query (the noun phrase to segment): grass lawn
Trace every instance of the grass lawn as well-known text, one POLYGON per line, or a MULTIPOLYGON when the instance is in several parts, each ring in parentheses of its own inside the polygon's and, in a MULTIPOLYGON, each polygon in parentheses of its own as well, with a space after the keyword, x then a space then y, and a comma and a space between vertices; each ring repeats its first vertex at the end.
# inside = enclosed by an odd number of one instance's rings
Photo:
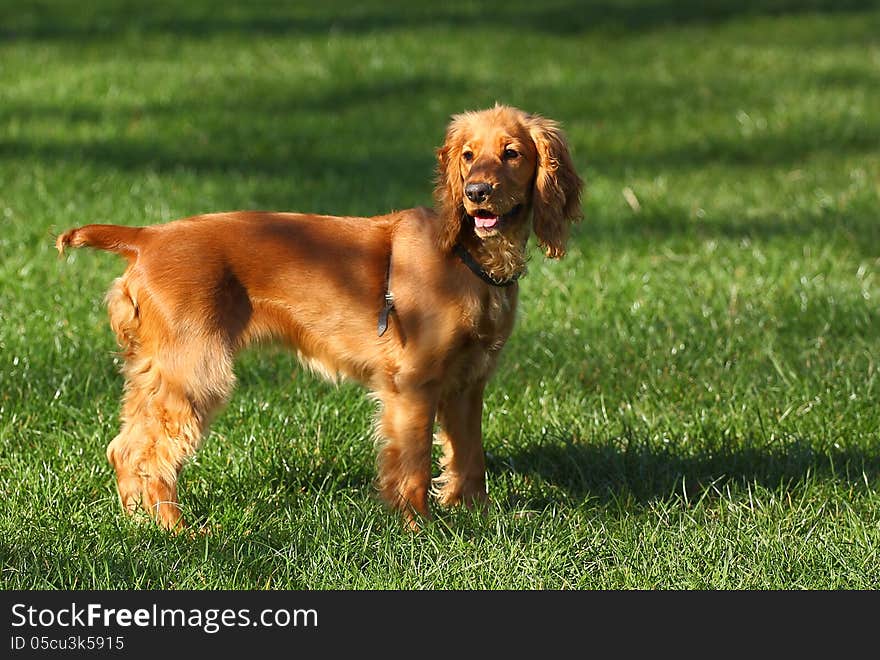
POLYGON ((625 588, 879 588, 880 561, 880 3, 812 0, 541 2, 352 2, 350 11, 330 2, 44 2, 13 0, 0 10, 0 587, 48 589, 625 588), (420 534, 410 534, 376 501, 370 426, 375 408, 355 384, 335 387, 310 376, 279 348, 246 352, 237 365, 239 388, 180 483, 186 518, 212 531, 198 538, 170 535, 122 516, 104 450, 117 431, 121 379, 102 297, 124 262, 113 255, 80 250, 58 260, 52 245, 56 232, 87 221, 150 225, 201 212, 249 208, 369 215, 430 202, 434 160, 449 115, 498 101, 561 120, 589 190, 568 258, 546 263, 535 248, 521 291, 519 322, 487 393, 484 428, 492 506, 486 516, 442 509, 420 534))

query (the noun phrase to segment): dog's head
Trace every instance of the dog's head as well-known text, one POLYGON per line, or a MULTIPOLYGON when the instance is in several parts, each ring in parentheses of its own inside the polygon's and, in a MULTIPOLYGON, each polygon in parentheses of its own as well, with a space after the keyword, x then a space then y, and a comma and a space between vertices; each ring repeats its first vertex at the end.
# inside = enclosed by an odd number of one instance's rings
POLYGON ((560 259, 565 253, 569 224, 581 218, 580 197, 582 182, 574 168, 565 139, 557 123, 537 115, 530 115, 515 108, 499 105, 491 109, 454 116, 447 130, 445 142, 438 152, 438 173, 435 190, 435 202, 442 219, 439 241, 442 250, 450 251, 464 232, 470 232, 482 240, 501 235, 513 242, 525 241, 528 234, 528 220, 531 211, 534 231, 547 256, 560 259))

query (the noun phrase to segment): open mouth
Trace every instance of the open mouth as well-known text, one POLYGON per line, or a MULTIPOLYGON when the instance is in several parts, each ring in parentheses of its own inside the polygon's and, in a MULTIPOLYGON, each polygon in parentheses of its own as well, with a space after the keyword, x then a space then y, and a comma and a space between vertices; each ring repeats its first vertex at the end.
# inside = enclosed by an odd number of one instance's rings
POLYGON ((514 215, 520 210, 521 205, 517 205, 505 214, 501 215, 496 214, 487 209, 478 209, 471 214, 474 221, 474 226, 478 233, 484 232, 488 232, 497 228, 502 223, 504 219, 514 215))
POLYGON ((475 226, 477 228, 486 230, 495 228, 500 221, 500 217, 493 214, 489 211, 484 209, 478 209, 473 215, 475 226))

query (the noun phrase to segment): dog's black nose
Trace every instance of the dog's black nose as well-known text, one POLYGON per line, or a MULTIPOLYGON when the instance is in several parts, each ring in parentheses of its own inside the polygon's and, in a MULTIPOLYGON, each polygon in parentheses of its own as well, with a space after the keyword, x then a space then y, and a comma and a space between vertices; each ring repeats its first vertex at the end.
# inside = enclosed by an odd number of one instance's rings
POLYGON ((480 203, 486 200, 493 188, 492 184, 480 182, 482 183, 468 183, 465 188, 465 193, 468 199, 475 203, 480 203))

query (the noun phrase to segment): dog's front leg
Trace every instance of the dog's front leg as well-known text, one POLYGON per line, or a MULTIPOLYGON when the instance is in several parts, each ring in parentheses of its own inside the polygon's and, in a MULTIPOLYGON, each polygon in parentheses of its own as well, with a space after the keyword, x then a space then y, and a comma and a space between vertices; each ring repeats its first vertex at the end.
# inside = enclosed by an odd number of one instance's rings
POLYGON ((381 496, 393 508, 400 510, 412 528, 417 528, 416 514, 429 518, 428 497, 431 478, 431 456, 432 434, 437 404, 436 388, 432 386, 420 386, 399 391, 387 391, 379 393, 383 408, 377 431, 383 443, 378 456, 378 483, 381 496))
POLYGON ((463 390, 444 395, 441 399, 438 411, 438 420, 441 428, 438 437, 443 447, 443 456, 441 460, 443 471, 436 481, 439 488, 437 495, 441 505, 452 505, 463 503, 469 507, 487 502, 484 452, 482 442, 481 420, 482 416, 484 383, 480 382, 469 385, 463 390))

